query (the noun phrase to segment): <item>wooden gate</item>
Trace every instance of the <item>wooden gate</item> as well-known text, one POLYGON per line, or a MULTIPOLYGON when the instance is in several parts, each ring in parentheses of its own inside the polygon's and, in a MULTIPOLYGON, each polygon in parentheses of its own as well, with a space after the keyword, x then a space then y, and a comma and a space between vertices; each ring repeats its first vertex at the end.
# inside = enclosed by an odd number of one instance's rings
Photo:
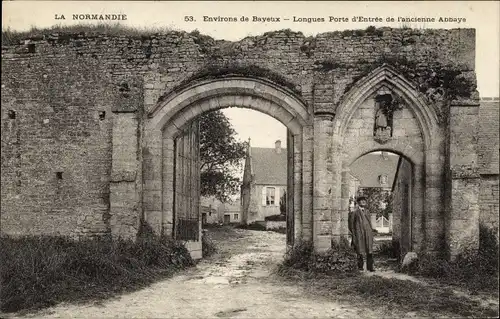
POLYGON ((294 229, 295 225, 294 220, 294 138, 290 130, 287 130, 287 180, 286 203, 286 239, 287 245, 293 246, 294 242, 294 229))
POLYGON ((200 240, 201 225, 200 224, 200 167, 199 144, 199 121, 194 121, 186 125, 182 132, 176 139, 174 145, 175 149, 174 170, 175 168, 174 181, 174 230, 175 238, 179 240, 196 241, 200 240))

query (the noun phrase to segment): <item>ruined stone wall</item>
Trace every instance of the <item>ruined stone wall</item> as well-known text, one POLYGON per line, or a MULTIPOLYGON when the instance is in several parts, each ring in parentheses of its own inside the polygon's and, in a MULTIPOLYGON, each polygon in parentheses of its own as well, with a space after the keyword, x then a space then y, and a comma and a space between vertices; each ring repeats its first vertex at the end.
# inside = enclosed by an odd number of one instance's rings
POLYGON ((1 211, 2 232, 14 234, 70 234, 79 235, 100 234, 108 232, 109 187, 111 164, 111 107, 115 102, 114 87, 96 60, 85 63, 75 63, 75 57, 61 51, 37 55, 29 54, 4 55, 2 61, 2 112, 1 211))
POLYGON ((499 208, 499 128, 499 112, 500 110, 498 98, 482 98, 479 110, 479 127, 478 150, 478 162, 480 177, 479 204, 480 212, 480 222, 489 227, 498 230, 499 208))
MULTIPOLYGON (((471 93, 475 88, 474 61, 475 31, 467 29, 439 30, 382 29, 354 32, 333 32, 311 37, 285 30, 247 38, 237 42, 217 41, 196 33, 172 32, 163 35, 139 36, 113 36, 90 34, 49 34, 2 47, 2 215, 2 233, 100 234, 109 230, 114 217, 103 213, 108 211, 110 182, 128 188, 135 179, 137 193, 141 191, 142 166, 135 163, 115 177, 111 176, 111 158, 121 154, 112 149, 113 122, 122 114, 133 113, 139 127, 145 116, 144 108, 149 109, 165 96, 175 93, 174 89, 197 79, 232 73, 248 76, 265 77, 292 90, 302 97, 312 112, 333 112, 353 83, 368 71, 385 62, 398 61, 401 72, 415 83, 425 82, 424 75, 413 71, 427 69, 432 65, 456 69, 468 82, 471 93)), ((141 130, 137 129, 137 163, 141 161, 141 130)), ((312 182, 304 176, 304 189, 312 193, 312 182)), ((122 214, 141 214, 140 202, 137 207, 122 214)), ((304 157, 313 153, 304 144, 304 157)), ((312 139, 312 128, 307 126, 306 130, 312 139)), ((122 216, 132 221, 136 216, 122 216)), ((303 220, 309 220, 313 217, 304 215, 303 220)))

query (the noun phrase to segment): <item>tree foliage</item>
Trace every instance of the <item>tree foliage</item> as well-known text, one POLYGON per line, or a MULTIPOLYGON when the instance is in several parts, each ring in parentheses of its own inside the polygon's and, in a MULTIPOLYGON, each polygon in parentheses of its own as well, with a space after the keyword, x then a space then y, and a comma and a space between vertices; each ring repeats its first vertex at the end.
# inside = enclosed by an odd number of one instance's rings
POLYGON ((377 217, 382 216, 388 219, 390 213, 392 213, 392 195, 390 191, 386 191, 381 188, 373 187, 368 188, 363 188, 362 193, 367 199, 367 209, 372 213, 376 213, 377 217))
POLYGON ((201 196, 213 196, 223 202, 228 202, 231 196, 239 192, 241 181, 236 175, 241 168, 241 162, 244 158, 247 143, 237 141, 235 137, 236 133, 228 119, 221 111, 212 111, 204 114, 200 116, 200 144, 201 176, 201 196))

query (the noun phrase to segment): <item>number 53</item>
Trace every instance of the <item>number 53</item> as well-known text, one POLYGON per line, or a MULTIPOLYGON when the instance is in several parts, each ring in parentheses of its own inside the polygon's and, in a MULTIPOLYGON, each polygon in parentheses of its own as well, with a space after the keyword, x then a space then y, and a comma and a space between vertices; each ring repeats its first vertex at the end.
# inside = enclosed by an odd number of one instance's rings
POLYGON ((192 16, 185 16, 184 19, 186 22, 192 22, 194 21, 194 17, 192 16))

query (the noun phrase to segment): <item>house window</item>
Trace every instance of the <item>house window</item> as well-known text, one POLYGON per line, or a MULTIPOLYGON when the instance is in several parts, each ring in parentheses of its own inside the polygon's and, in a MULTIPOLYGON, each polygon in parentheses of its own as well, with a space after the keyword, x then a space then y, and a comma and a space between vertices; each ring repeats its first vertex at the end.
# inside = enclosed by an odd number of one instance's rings
POLYGON ((379 175, 379 183, 382 185, 387 185, 388 183, 388 176, 384 174, 385 175, 379 175))
POLYGON ((238 220, 239 218, 239 214, 234 214, 233 216, 235 220, 238 220))
POLYGON ((268 206, 275 205, 275 188, 273 187, 267 187, 266 190, 266 205, 268 206))

